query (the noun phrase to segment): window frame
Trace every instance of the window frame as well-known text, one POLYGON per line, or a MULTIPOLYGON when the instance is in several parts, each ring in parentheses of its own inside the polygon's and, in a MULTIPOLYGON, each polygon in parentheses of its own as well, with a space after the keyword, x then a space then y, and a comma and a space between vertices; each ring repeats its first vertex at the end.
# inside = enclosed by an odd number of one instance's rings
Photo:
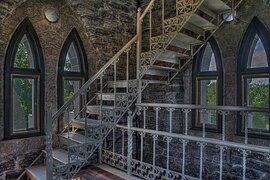
MULTIPOLYGON (((241 42, 241 45, 239 49, 238 59, 237 80, 238 81, 237 86, 237 92, 238 96, 237 101, 237 105, 240 106, 247 107, 245 103, 247 98, 245 95, 247 94, 246 89, 245 80, 248 76, 248 78, 255 78, 262 77, 270 79, 270 32, 262 22, 255 16, 250 23, 245 33, 241 42), (267 57, 268 67, 254 68, 248 67, 249 60, 250 56, 250 53, 256 33, 258 35, 263 44, 265 52, 267 57)), ((251 128, 249 132, 249 137, 260 138, 269 138, 270 133, 270 129, 265 131, 263 130, 259 130, 255 128, 251 128)), ((238 113, 237 118, 237 135, 244 136, 244 128, 243 123, 244 117, 238 113)), ((269 117, 269 126, 270 124, 270 115, 269 117)), ((270 89, 268 94, 270 95, 270 89)), ((269 103, 270 101, 270 96, 269 97, 269 103)), ((270 109, 270 102, 269 107, 270 109)))
POLYGON ((11 39, 7 50, 5 59, 4 88, 4 139, 8 140, 11 139, 23 138, 37 136, 41 136, 45 134, 44 131, 44 61, 42 49, 39 40, 38 36, 35 31, 33 26, 28 18, 25 18, 17 28, 14 33, 11 39), (17 132, 13 132, 13 101, 11 101, 13 97, 12 89, 13 85, 13 81, 14 77, 20 77, 32 79, 36 79, 36 89, 35 93, 36 101, 36 109, 37 113, 35 121, 37 124, 37 128, 34 130, 17 132), (30 45, 32 51, 34 66, 34 68, 16 68, 12 65, 14 65, 15 56, 19 45, 24 35, 26 35, 30 45))
MULTIPOLYGON (((217 91, 216 89, 217 95, 216 93, 217 100, 216 104, 219 105, 223 105, 223 71, 222 58, 220 50, 218 44, 214 38, 215 37, 211 37, 208 42, 210 43, 212 49, 214 54, 215 54, 216 71, 201 71, 201 67, 203 60, 204 53, 207 45, 207 43, 205 44, 196 56, 195 58, 195 62, 193 64, 193 72, 192 77, 193 81, 192 90, 192 103, 198 105, 199 103, 199 92, 200 88, 198 82, 199 84, 199 80, 217 80, 217 91)), ((222 120, 221 116, 220 116, 217 111, 217 121, 216 125, 206 125, 206 131, 209 132, 221 133, 222 127, 222 120)), ((196 130, 204 130, 201 128, 203 128, 198 121, 199 119, 199 114, 198 110, 193 110, 192 113, 192 125, 191 129, 196 130)))
MULTIPOLYGON (((75 80, 73 81, 81 80, 81 87, 88 79, 88 67, 87 58, 83 44, 81 39, 76 29, 74 27, 63 44, 62 49, 60 55, 58 66, 57 85, 58 86, 57 93, 57 105, 59 109, 64 103, 64 94, 63 90, 64 86, 64 80, 75 80), (79 59, 78 61, 80 64, 80 72, 72 71, 66 71, 64 70, 66 58, 66 56, 70 47, 73 42, 77 51, 77 55, 79 59)), ((58 131, 61 131, 62 127, 63 129, 64 120, 62 115, 58 120, 58 131)), ((82 99, 80 99, 80 103, 82 106, 82 99)))

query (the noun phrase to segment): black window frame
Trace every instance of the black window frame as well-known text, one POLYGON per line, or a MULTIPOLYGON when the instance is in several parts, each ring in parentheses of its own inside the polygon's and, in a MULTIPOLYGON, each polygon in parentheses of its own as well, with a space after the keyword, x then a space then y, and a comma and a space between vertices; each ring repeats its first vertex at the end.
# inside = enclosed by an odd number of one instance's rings
MULTIPOLYGON (((217 80, 217 105, 223 105, 223 72, 224 72, 223 68, 221 52, 217 42, 214 37, 210 37, 209 40, 201 49, 195 57, 195 62, 193 63, 192 80, 192 103, 194 104, 198 104, 199 92, 199 88, 198 81, 201 80, 217 80), (203 60, 203 56, 208 42, 209 42, 213 51, 215 55, 216 65, 216 71, 201 71, 201 68, 203 60)), ((216 126, 208 125, 206 125, 206 131, 209 132, 221 133, 222 129, 222 117, 217 113, 217 121, 216 126)), ((193 110, 192 113, 192 125, 191 129, 194 130, 203 130, 201 125, 198 124, 198 110, 193 110)))
POLYGON ((44 135, 44 71, 44 61, 42 49, 38 36, 32 24, 28 18, 25 18, 20 24, 15 31, 11 39, 7 50, 5 59, 4 88, 4 139, 8 140, 11 139, 24 138, 36 136, 40 136, 44 135), (12 85, 14 77, 20 77, 24 78, 37 79, 37 88, 35 94, 37 105, 37 120, 37 129, 34 131, 24 131, 24 133, 13 133, 12 126, 12 107, 13 109, 12 100, 12 85), (26 35, 32 50, 34 64, 35 68, 17 68, 13 67, 15 57, 19 44, 21 40, 24 35, 26 35))
MULTIPOLYGON (((255 16, 251 21, 244 35, 239 49, 237 69, 237 105, 246 107, 246 101, 247 97, 245 97, 246 92, 246 88, 244 80, 245 77, 252 78, 257 78, 261 77, 264 78, 266 77, 270 79, 270 32, 266 26, 255 16), (264 46, 266 52, 268 67, 250 68, 248 65, 250 56, 250 52, 253 44, 254 39, 256 35, 258 35, 264 46)), ((269 138, 270 131, 262 131, 264 130, 259 131, 258 129, 252 128, 252 132, 249 131, 249 136, 256 138, 269 138)), ((237 119, 237 135, 244 136, 243 116, 238 112, 237 119)), ((269 117, 269 126, 270 124, 270 115, 269 117)), ((269 103, 270 101, 270 95, 269 97, 269 103)), ((270 109, 270 102, 269 107, 270 109)))
MULTIPOLYGON (((63 87, 64 80, 75 80, 73 81, 81 80, 81 87, 88 79, 88 67, 87 58, 83 44, 83 43, 76 28, 73 28, 71 32, 70 32, 63 45, 62 48, 60 55, 58 66, 57 85, 58 86, 57 93, 57 102, 58 110, 64 103, 64 98, 63 87), (77 54, 79 59, 80 68, 80 72, 68 71, 64 70, 66 58, 69 48, 70 47, 73 42, 78 53, 77 54)), ((60 132, 63 127, 63 117, 58 118, 58 132, 59 130, 60 132)))

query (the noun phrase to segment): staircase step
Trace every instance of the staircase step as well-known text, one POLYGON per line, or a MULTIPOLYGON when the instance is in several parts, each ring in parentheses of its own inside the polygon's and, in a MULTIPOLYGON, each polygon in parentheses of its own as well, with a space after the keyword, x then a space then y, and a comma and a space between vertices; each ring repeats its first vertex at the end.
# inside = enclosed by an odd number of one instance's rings
MULTIPOLYGON (((114 101, 115 99, 115 94, 113 93, 102 93, 102 96, 101 96, 101 93, 97 93, 97 99, 100 100, 101 100, 101 97, 102 97, 102 100, 105 101, 114 101)), ((125 96, 127 94, 125 93, 116 93, 116 97, 117 95, 121 96, 121 95, 125 96)))
POLYGON ((196 25, 192 24, 189 22, 188 22, 184 25, 184 29, 186 29, 195 33, 199 35, 204 36, 205 34, 205 30, 196 25))
POLYGON ((218 27, 204 18, 196 14, 193 14, 189 20, 189 24, 190 23, 205 30, 205 31, 210 30, 216 29, 218 27))
MULTIPOLYGON (((54 149, 52 150, 52 154, 54 162, 53 161, 54 165, 58 166, 59 165, 68 164, 68 151, 67 151, 63 149, 57 148, 59 149, 54 149)), ((79 158, 74 158, 70 159, 70 163, 77 162, 79 160, 83 161, 83 159, 78 157, 79 158)), ((43 151, 44 153, 48 153, 44 150, 43 151)))
POLYGON ((149 84, 168 84, 168 81, 154 80, 148 80, 149 84))
POLYGON ((35 180, 45 180, 46 178, 46 166, 35 166, 27 168, 26 169, 26 175, 28 179, 35 180))
POLYGON ((178 60, 184 58, 188 58, 188 55, 173 51, 167 50, 166 50, 162 52, 160 56, 158 56, 157 60, 164 62, 172 63, 175 64, 179 64, 180 61, 178 60))
MULTIPOLYGON (((100 106, 98 105, 91 105, 87 106, 87 113, 92 114, 99 115, 100 113, 100 106)), ((106 110, 105 111, 107 110, 110 111, 108 110, 113 111, 115 109, 114 106, 107 106, 103 105, 102 108, 102 110, 106 110)))
POLYGON ((220 0, 215 0, 214 4, 213 1, 214 0, 204 0, 202 5, 206 7, 212 11, 218 14, 230 11, 231 9, 224 1, 220 0))
MULTIPOLYGON (((62 164, 68 164, 68 151, 61 149, 53 149, 53 159, 62 164)), ((70 162, 76 162, 76 160, 74 159, 70 159, 70 162)))
POLYGON ((172 40, 171 45, 181 48, 188 50, 192 49, 191 48, 191 45, 198 45, 203 43, 202 41, 195 38, 182 33, 178 33, 174 39, 172 40))
MULTIPOLYGON (((88 117, 87 122, 87 126, 91 128, 99 128, 101 126, 111 126, 114 124, 111 122, 107 122, 93 119, 89 119, 88 117)), ((72 123, 72 125, 74 128, 85 129, 85 118, 80 118, 82 119, 75 119, 72 123)))
POLYGON ((147 75, 160 76, 168 76, 169 72, 173 72, 173 71, 175 72, 179 69, 167 67, 161 66, 157 66, 153 65, 153 67, 152 65, 146 73, 147 75))
MULTIPOLYGON (((73 142, 79 144, 84 144, 85 142, 85 136, 77 133, 72 133, 70 132, 68 136, 68 133, 64 133, 59 135, 59 137, 60 137, 66 140, 67 140, 69 136, 69 139, 73 142)), ((87 142, 89 143, 90 142, 94 144, 98 144, 100 142, 95 139, 89 138, 87 138, 87 142)))

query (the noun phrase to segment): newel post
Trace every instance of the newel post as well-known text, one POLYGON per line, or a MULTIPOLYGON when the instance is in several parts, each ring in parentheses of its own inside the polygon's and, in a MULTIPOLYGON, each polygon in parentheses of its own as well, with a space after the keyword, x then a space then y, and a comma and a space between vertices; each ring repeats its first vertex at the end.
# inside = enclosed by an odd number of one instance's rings
POLYGON ((132 124, 132 111, 130 111, 128 112, 128 116, 127 120, 128 122, 127 126, 128 138, 128 146, 127 161, 127 172, 128 176, 131 176, 132 174, 132 158, 133 148, 132 150, 133 142, 133 131, 131 130, 132 124))
POLYGON ((53 164, 52 147, 52 130, 53 132, 52 123, 52 116, 51 103, 49 103, 47 104, 46 115, 46 179, 48 180, 52 180, 53 178, 53 164))

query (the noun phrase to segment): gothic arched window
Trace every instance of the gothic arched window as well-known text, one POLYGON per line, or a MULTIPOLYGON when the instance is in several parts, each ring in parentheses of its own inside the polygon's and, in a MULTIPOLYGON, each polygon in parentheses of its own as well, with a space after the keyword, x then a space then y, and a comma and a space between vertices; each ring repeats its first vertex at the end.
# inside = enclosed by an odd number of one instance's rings
MULTIPOLYGON (((87 65, 87 61, 85 53, 82 42, 76 29, 73 29, 67 38, 63 46, 60 57, 58 69, 58 106, 59 108, 65 103, 72 98, 77 91, 83 84, 87 80, 88 74, 87 65)), ((75 116, 79 113, 81 105, 79 97, 74 103, 71 110, 69 108, 69 119, 75 116)), ((60 126, 65 125, 68 121, 67 117, 63 117, 64 122, 61 122, 60 126)))
POLYGON ((18 27, 11 40, 7 51, 5 63, 5 138, 17 138, 19 137, 39 135, 43 133, 43 129, 44 125, 43 121, 44 117, 43 109, 44 101, 44 70, 42 50, 36 33, 31 23, 27 18, 18 27))
MULTIPOLYGON (((217 44, 214 38, 210 38, 210 39, 206 44, 200 51, 197 56, 193 68, 193 104, 213 106, 218 105, 222 105, 223 101, 222 97, 223 91, 223 71, 221 59, 221 55, 217 44)), ((221 129, 221 125, 217 111, 212 111, 208 111, 202 112, 198 111, 194 114, 193 127, 197 128, 201 126, 203 122, 205 122, 208 130, 212 130, 216 131, 221 129)))
MULTIPOLYGON (((239 53, 238 70, 238 105, 241 106, 250 107, 269 108, 269 92, 270 64, 270 34, 267 28, 259 21, 257 17, 254 17, 247 30, 243 38, 240 49, 239 53)), ((247 124, 248 128, 254 130, 254 133, 269 131, 269 115, 265 113, 253 113, 248 116, 247 120, 247 124)), ((244 126, 244 119, 245 118, 241 117, 238 123, 238 133, 242 133, 244 126)))

